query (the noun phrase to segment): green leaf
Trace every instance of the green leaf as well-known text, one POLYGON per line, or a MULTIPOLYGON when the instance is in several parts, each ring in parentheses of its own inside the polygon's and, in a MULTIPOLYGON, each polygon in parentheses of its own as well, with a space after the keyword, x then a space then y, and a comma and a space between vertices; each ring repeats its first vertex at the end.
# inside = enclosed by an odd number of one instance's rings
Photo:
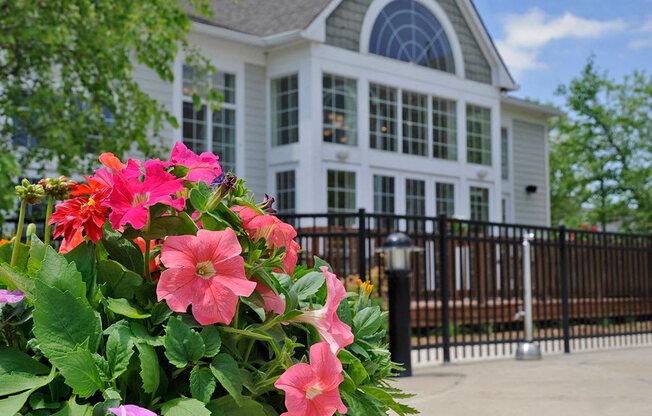
MULTIPOLYGON (((30 246, 24 243, 20 243, 17 262, 16 267, 21 271, 26 271, 30 250, 30 246)), ((0 262, 3 262, 9 264, 11 263, 11 258, 14 245, 12 241, 11 243, 7 243, 0 246, 0 262)))
POLYGON ((199 229, 197 225, 194 221, 186 212, 183 211, 179 213, 178 217, 183 220, 183 224, 181 224, 175 231, 175 235, 196 235, 199 229))
POLYGON ((359 391, 355 391, 354 393, 350 394, 343 391, 340 391, 342 397, 348 409, 347 415, 348 414, 359 416, 387 416, 387 413, 382 410, 382 404, 359 391))
POLYGON ((121 403, 121 399, 109 399, 101 403, 98 403, 93 406, 92 412, 92 416, 113 416, 113 413, 109 413, 108 408, 115 408, 119 407, 121 403))
POLYGON ((380 327, 382 323, 382 317, 380 309, 378 306, 364 308, 356 314, 353 319, 353 332, 356 337, 364 337, 375 333, 380 327))
POLYGON ((127 369, 130 359, 134 352, 133 348, 134 346, 133 335, 129 323, 125 320, 116 322, 104 332, 109 334, 106 345, 106 357, 110 368, 111 379, 115 379, 127 369))
POLYGON ((56 252, 53 248, 48 246, 46 250, 44 258, 41 263, 41 267, 36 274, 36 280, 41 282, 51 287, 58 289, 62 292, 68 291, 76 297, 81 298, 86 297, 86 284, 83 282, 81 273, 77 269, 75 263, 68 262, 66 258, 56 252))
POLYGON ((142 284, 143 280, 141 275, 127 269, 117 262, 112 260, 102 260, 98 266, 97 277, 98 283, 107 283, 111 289, 113 296, 129 299, 132 299, 134 295, 134 291, 142 284))
POLYGON ((206 407, 211 411, 212 416, 267 416, 267 415, 262 404, 255 401, 249 397, 243 397, 241 403, 236 402, 232 396, 223 396, 208 403, 206 407))
POLYGON ((190 190, 190 200, 192 204, 195 209, 200 212, 204 212, 206 204, 212 193, 210 189, 203 181, 198 181, 198 188, 190 190))
POLYGON ((353 359, 348 365, 347 373, 348 373, 354 382, 356 386, 359 386, 370 379, 365 368, 359 359, 353 359))
POLYGON ((47 374, 50 370, 50 368, 38 362, 25 353, 17 349, 6 346, 0 345, 0 377, 13 372, 19 372, 32 374, 36 375, 41 374, 47 374))
POLYGON ((195 366, 190 373, 190 389, 192 397, 204 403, 208 403, 212 395, 215 390, 217 381, 211 370, 208 368, 200 368, 199 366, 195 366))
POLYGON ((243 403, 242 390, 242 379, 236 362, 230 354, 221 353, 214 358, 210 366, 212 373, 240 407, 243 403))
POLYGON ((34 388, 36 386, 45 379, 47 379, 47 376, 37 376, 32 374, 16 372, 18 373, 6 374, 0 377, 0 396, 2 396, 17 393, 34 388))
POLYGON ((33 330, 43 352, 54 364, 57 359, 65 356, 77 346, 88 340, 88 347, 91 353, 97 351, 102 336, 101 321, 99 314, 89 305, 86 299, 73 296, 70 292, 64 292, 46 285, 40 281, 36 281, 36 293, 35 308, 33 312, 34 328, 33 330))
POLYGON ((325 266, 329 269, 327 270, 332 273, 333 271, 331 267, 327 262, 320 258, 316 256, 313 257, 314 263, 314 270, 320 272, 321 272, 320 267, 325 266))
POLYGON ((142 237, 147 240, 153 240, 163 238, 169 235, 175 235, 177 231, 185 222, 182 218, 175 216, 164 216, 156 218, 150 222, 149 230, 145 231, 141 231, 142 237))
MULTIPOLYGON (((16 268, 12 268, 9 264, 1 263, 0 266, 0 282, 6 283, 9 288, 20 289, 28 300, 33 301, 35 296, 34 291, 34 280, 22 273, 16 268)), ((7 243, 0 248, 8 245, 7 243)))
POLYGON ((104 390, 107 386, 106 381, 102 374, 104 371, 98 365, 92 354, 82 345, 78 347, 61 358, 57 360, 56 365, 66 380, 66 384, 73 388, 73 393, 78 395, 83 398, 89 397, 99 390, 104 390))
POLYGON ((211 413, 200 400, 185 398, 179 398, 167 402, 162 405, 161 410, 162 416, 211 416, 211 413))
POLYGON ((325 274, 321 272, 312 272, 308 273, 298 280, 291 288, 297 293, 299 300, 304 300, 310 296, 315 294, 319 289, 325 282, 325 274))
POLYGON ((164 322, 171 315, 173 311, 169 308, 166 302, 159 302, 154 305, 151 312, 151 320, 154 325, 158 325, 164 322))
POLYGON ((39 383, 29 390, 19 394, 7 397, 7 398, 0 400, 0 415, 14 415, 22 408, 31 394, 38 389, 49 384, 54 378, 57 373, 55 368, 53 367, 50 371, 49 375, 43 379, 39 379, 39 383))
POLYGON ((38 238, 36 234, 31 235, 31 243, 27 268, 28 275, 34 277, 36 273, 41 267, 41 263, 44 258, 46 251, 46 247, 44 243, 38 238))
POLYGON ((205 344, 205 348, 204 357, 212 357, 216 355, 219 351, 221 347, 221 338, 219 332, 216 327, 211 325, 203 328, 200 334, 205 344))
POLYGON ((117 314, 125 316, 136 319, 144 319, 150 317, 151 315, 144 312, 139 308, 134 305, 126 299, 119 298, 121 299, 106 298, 106 304, 108 309, 117 314))
POLYGON ((142 273, 144 269, 143 263, 144 261, 143 255, 139 247, 131 241, 123 238, 120 232, 112 229, 108 221, 104 227, 103 236, 101 241, 109 256, 128 269, 138 274, 142 273))
POLYGON ((92 416, 92 407, 88 404, 80 404, 82 405, 76 403, 75 397, 71 397, 69 401, 65 404, 63 408, 52 416, 92 416))
POLYGON ((95 245, 87 241, 85 241, 63 256, 70 262, 73 262, 76 266, 77 270, 81 273, 82 279, 86 284, 87 291, 91 288, 96 281, 97 267, 96 254, 95 245))
POLYGON ((144 342, 154 347, 163 345, 164 336, 154 336, 150 334, 140 322, 132 321, 130 324, 132 332, 135 338, 134 342, 144 342))
POLYGON ((164 338, 165 354, 171 364, 179 368, 185 367, 189 362, 193 363, 199 360, 205 354, 205 346, 202 338, 199 333, 193 330, 178 317, 174 317, 169 320, 166 329, 166 334, 164 338))
POLYGON ((143 384, 143 390, 147 393, 154 394, 158 389, 160 381, 160 368, 157 354, 153 347, 147 343, 138 342, 135 344, 139 354, 140 364, 140 374, 143 384))
POLYGON ((391 395, 382 389, 377 387, 367 385, 358 387, 367 394, 382 403, 387 407, 391 409, 399 415, 403 416, 406 414, 414 414, 419 412, 408 406, 397 403, 391 395))
POLYGON ((223 203, 219 203, 216 208, 212 213, 216 215, 223 220, 230 224, 231 228, 234 228, 236 231, 242 229, 243 225, 242 221, 239 216, 239 215, 232 211, 228 206, 223 203))
POLYGON ((341 321, 346 324, 350 327, 352 326, 353 318, 351 309, 347 298, 344 298, 340 303, 336 312, 341 321))

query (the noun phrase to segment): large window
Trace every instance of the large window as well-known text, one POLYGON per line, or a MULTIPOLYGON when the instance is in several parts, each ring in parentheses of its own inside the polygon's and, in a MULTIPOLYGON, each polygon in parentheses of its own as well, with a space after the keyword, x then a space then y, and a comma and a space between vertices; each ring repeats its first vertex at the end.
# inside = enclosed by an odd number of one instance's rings
POLYGON ((295 170, 276 172, 276 183, 277 209, 279 213, 294 213, 296 210, 296 195, 295 170))
POLYGON ((355 172, 332 170, 328 170, 327 175, 327 186, 328 212, 354 212, 356 207, 356 177, 355 172))
MULTIPOLYGON (((425 216, 425 181, 416 179, 406 179, 406 215, 411 216, 425 216)), ((408 220, 407 224, 409 230, 423 229, 424 221, 420 220, 408 220)))
POLYGON ((436 97, 432 97, 432 121, 433 143, 433 154, 435 158, 453 160, 457 160, 457 127, 456 102, 436 97))
POLYGON ((369 49, 370 53, 376 54, 431 68, 454 73, 455 67, 451 46, 443 28, 440 23, 426 7, 414 0, 395 0, 386 5, 378 16, 374 24, 370 38, 369 49))
POLYGON ((491 114, 490 109, 478 106, 467 104, 466 109, 467 131, 467 162, 484 165, 491 165, 491 114))
POLYGON ((509 169, 508 165, 509 155, 508 132, 507 128, 503 127, 501 129, 501 175, 502 179, 508 179, 509 175, 509 169))
POLYGON ((446 214, 446 216, 452 217, 455 212, 455 191, 454 184, 437 182, 435 187, 436 207, 436 215, 446 214))
POLYGON ((298 100, 298 75, 293 75, 272 80, 271 86, 272 108, 272 146, 284 145, 298 142, 299 131, 298 124, 299 111, 298 100))
POLYGON ((470 206, 471 218, 472 220, 487 221, 489 220, 489 191, 487 188, 479 187, 470 187, 470 206))
POLYGON ((196 153, 211 152, 218 155, 220 164, 225 172, 235 172, 235 142, 236 136, 235 107, 235 75, 218 71, 206 80, 199 79, 196 71, 191 67, 183 65, 183 108, 182 131, 184 144, 196 153), (211 112, 206 104, 202 104, 199 108, 194 107, 193 96, 199 93, 198 87, 203 88, 207 86, 215 87, 223 96, 224 100, 219 109, 211 112))
POLYGON ((402 103, 403 127, 402 129, 403 153, 424 156, 428 156, 428 129, 427 106, 427 95, 404 91, 402 95, 402 103))
POLYGON ((373 175, 374 183, 374 210, 376 213, 389 214, 393 214, 395 211, 395 193, 394 189, 395 181, 393 176, 389 176, 373 175))
POLYGON ((326 142, 344 144, 353 146, 357 145, 357 92, 355 80, 328 74, 323 74, 323 140, 326 142))
POLYGON ((370 84, 369 89, 370 132, 369 132, 371 148, 389 151, 398 151, 397 121, 397 89, 376 84, 370 84))

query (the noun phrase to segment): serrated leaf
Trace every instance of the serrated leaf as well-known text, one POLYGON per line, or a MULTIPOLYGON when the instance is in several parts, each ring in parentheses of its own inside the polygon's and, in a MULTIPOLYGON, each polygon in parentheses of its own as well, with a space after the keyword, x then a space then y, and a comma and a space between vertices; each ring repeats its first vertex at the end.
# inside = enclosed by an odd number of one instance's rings
POLYGON ((113 312, 120 315, 126 316, 130 318, 137 319, 145 319, 151 316, 150 314, 144 312, 139 308, 132 304, 126 299, 121 298, 119 299, 107 298, 106 300, 107 308, 113 312))
POLYGON ((34 327, 33 331, 44 354, 56 365, 56 360, 65 356, 77 346, 88 340, 88 347, 91 353, 97 351, 102 334, 100 315, 89 305, 87 299, 73 296, 70 292, 64 292, 46 285, 36 280, 36 293, 35 308, 33 313, 34 327))
POLYGON ((103 369, 99 368, 92 354, 82 345, 57 360, 56 365, 66 380, 66 384, 73 389, 73 393, 78 395, 83 398, 89 397, 99 390, 104 390, 107 386, 104 377, 102 377, 103 369))
POLYGON ((205 344, 205 348, 204 357, 212 357, 216 355, 219 351, 221 347, 221 338, 218 330, 213 326, 207 326, 202 329, 200 334, 205 344))
POLYGON ((158 388, 160 381, 160 368, 157 353, 151 345, 144 343, 135 343, 136 347, 138 351, 140 363, 140 374, 143 384, 143 390, 147 393, 155 393, 158 388))
POLYGON ((104 332, 110 333, 106 343, 106 356, 110 371, 111 379, 115 379, 127 369, 130 359, 134 352, 133 334, 129 324, 125 319, 117 322, 104 332))
POLYGON ((368 381, 369 377, 365 368, 359 359, 353 359, 348 365, 347 372, 351 378, 354 382, 356 386, 359 386, 365 382, 368 381))
POLYGON ((205 346, 202 338, 199 333, 193 330, 179 318, 175 317, 170 319, 166 327, 166 334, 164 338, 165 354, 171 364, 179 368, 184 368, 189 362, 193 363, 200 359, 205 354, 205 346))
POLYGON ((154 325, 158 325, 164 322, 171 315, 173 311, 169 308, 166 302, 160 302, 155 304, 151 311, 151 320, 154 325))
POLYGON ((310 296, 314 295, 318 291, 321 286, 325 284, 325 277, 324 273, 320 272, 313 272, 308 273, 301 278, 293 284, 292 288, 297 294, 299 300, 304 300, 310 296))
POLYGON ((236 362, 231 355, 222 353, 216 356, 211 363, 210 368, 214 375, 220 383, 227 391, 237 404, 241 406, 243 403, 242 390, 242 382, 238 366, 236 362))
POLYGON ((132 332, 135 338, 133 342, 143 342, 155 347, 158 346, 162 346, 164 337, 162 336, 154 336, 150 334, 140 322, 132 321, 130 324, 132 332))
POLYGON ((393 397, 388 393, 382 389, 377 387, 367 385, 358 387, 367 394, 382 403, 386 406, 391 409, 399 415, 403 416, 406 414, 414 414, 419 412, 408 406, 399 403, 395 401, 393 397))
POLYGON ((81 273, 82 279, 85 282, 87 291, 93 286, 96 281, 97 266, 95 245, 94 245, 87 241, 84 241, 71 251, 63 255, 66 260, 75 264, 77 270, 81 273))
POLYGON ((340 391, 342 397, 348 409, 347 415, 348 414, 359 416, 387 416, 386 412, 382 411, 378 405, 383 405, 360 391, 356 391, 350 394, 342 391, 340 391))
POLYGON ((380 309, 378 306, 364 308, 356 314, 353 319, 353 332, 358 339, 375 333, 380 327, 382 323, 382 317, 380 309))
POLYGON ((61 410, 51 416, 92 416, 92 407, 88 404, 77 404, 74 396, 69 401, 65 403, 64 407, 61 410))
POLYGON ((216 388, 217 381, 211 370, 208 368, 200 368, 199 366, 195 366, 190 373, 190 389, 192 397, 204 403, 208 402, 216 388))
POLYGON ((13 372, 22 372, 36 375, 41 374, 47 374, 50 370, 50 368, 38 362, 25 353, 17 349, 6 346, 0 345, 0 377, 13 372))
POLYGON ((111 289, 112 295, 121 298, 132 299, 135 291, 142 283, 143 279, 141 275, 127 269, 118 262, 111 260, 102 260, 98 266, 97 277, 98 283, 107 283, 111 289))
POLYGON ((211 416, 211 412, 207 409, 203 403, 195 399, 183 398, 179 398, 167 402, 162 405, 161 410, 162 416, 211 416))
POLYGON ((44 258, 41 263, 41 267, 36 274, 36 280, 54 288, 58 289, 63 292, 67 291, 79 298, 85 297, 86 293, 86 284, 83 282, 81 273, 77 269, 75 263, 69 262, 61 255, 56 252, 53 248, 48 246, 46 250, 44 258))

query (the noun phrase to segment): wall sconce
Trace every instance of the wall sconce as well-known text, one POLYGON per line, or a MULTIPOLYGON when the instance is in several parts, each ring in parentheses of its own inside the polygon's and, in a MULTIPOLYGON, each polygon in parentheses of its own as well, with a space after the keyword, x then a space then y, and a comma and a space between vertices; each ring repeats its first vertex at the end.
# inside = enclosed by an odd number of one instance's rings
POLYGON ((476 169, 476 174, 478 178, 483 179, 489 174, 488 170, 480 167, 476 169))
POLYGON ((345 150, 339 150, 336 152, 336 156, 338 160, 345 161, 347 160, 349 156, 349 152, 345 150))
POLYGON ((536 192, 537 190, 537 186, 535 185, 527 185, 525 189, 526 193, 531 194, 536 192))

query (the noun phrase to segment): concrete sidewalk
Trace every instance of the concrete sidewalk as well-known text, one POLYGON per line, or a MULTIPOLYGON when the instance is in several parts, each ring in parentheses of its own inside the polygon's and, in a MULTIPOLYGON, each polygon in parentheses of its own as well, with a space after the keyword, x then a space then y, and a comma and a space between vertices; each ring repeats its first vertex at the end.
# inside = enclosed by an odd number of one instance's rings
POLYGON ((652 346, 634 348, 593 352, 581 352, 565 355, 547 355, 540 361, 517 361, 513 359, 504 359, 482 362, 471 362, 415 368, 413 377, 398 379, 397 387, 417 396, 404 402, 421 411, 423 415, 461 416, 473 415, 520 416, 598 416, 603 415, 652 416, 652 346))

